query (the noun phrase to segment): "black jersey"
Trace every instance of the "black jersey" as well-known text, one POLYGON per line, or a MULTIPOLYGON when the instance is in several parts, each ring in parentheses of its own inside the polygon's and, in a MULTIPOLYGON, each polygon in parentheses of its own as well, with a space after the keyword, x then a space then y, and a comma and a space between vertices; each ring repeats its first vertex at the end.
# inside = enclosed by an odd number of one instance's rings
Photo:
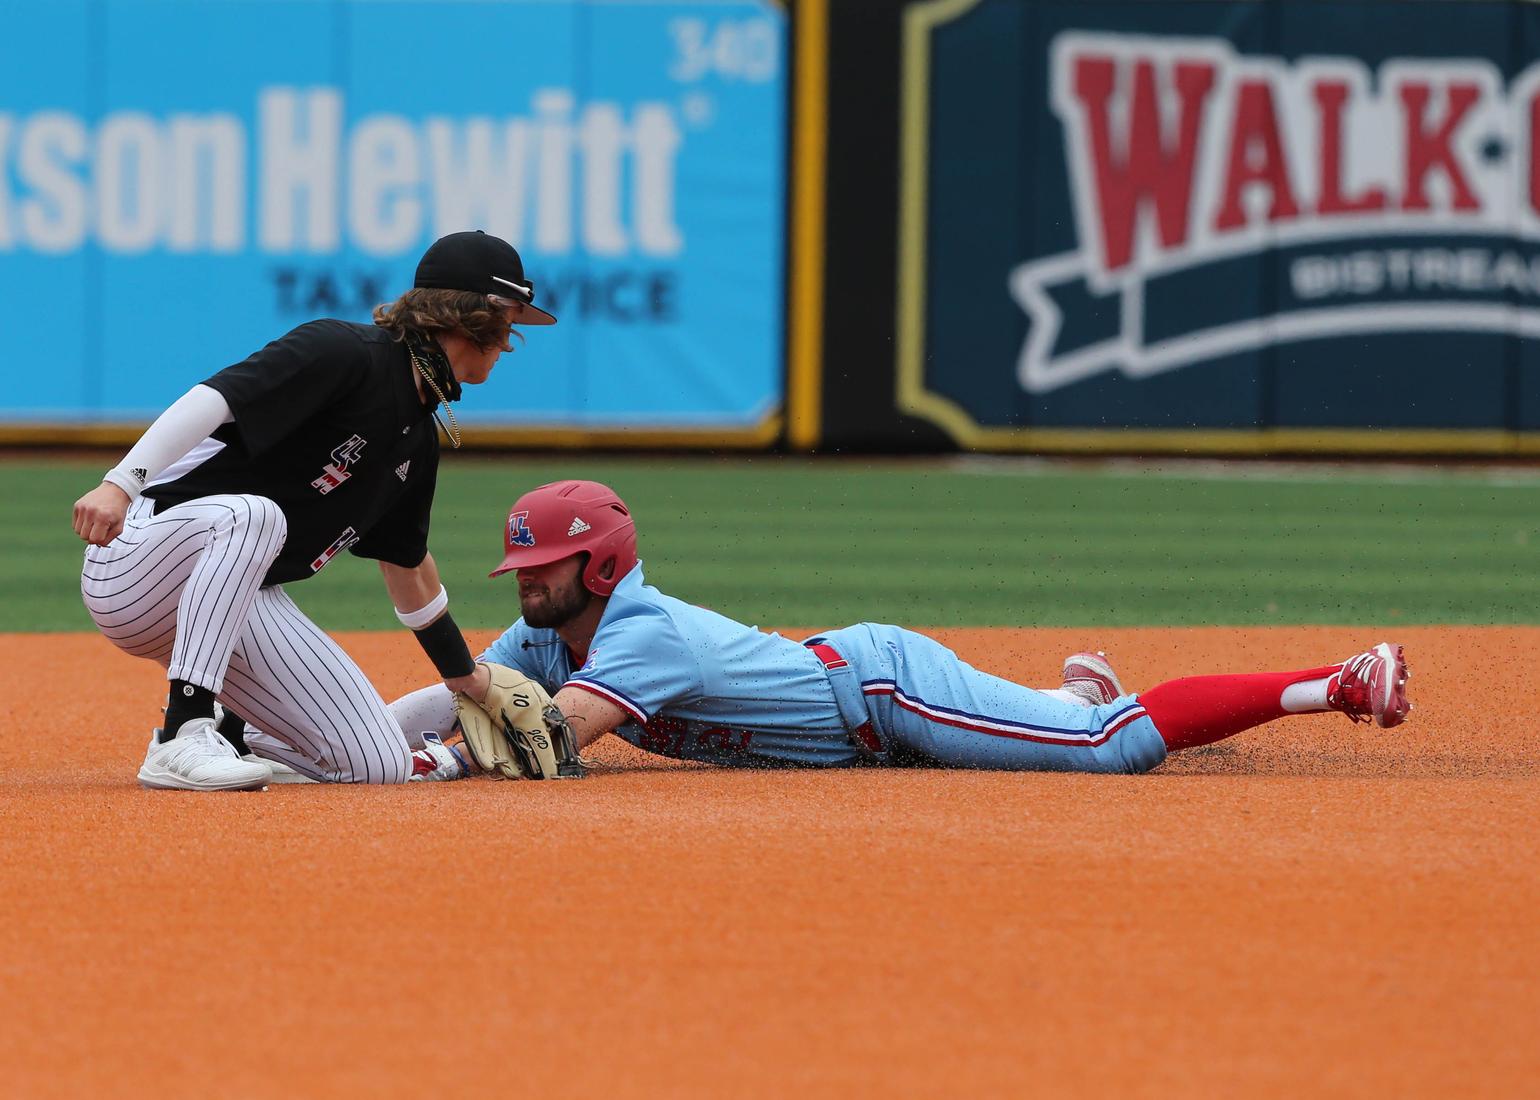
POLYGON ((285 513, 289 530, 284 548, 263 579, 266 586, 310 577, 342 550, 406 567, 418 566, 426 556, 430 509, 436 483, 439 443, 431 408, 418 397, 407 348, 377 326, 322 319, 301 326, 203 382, 224 396, 234 417, 144 491, 160 511, 177 503, 221 493, 248 493, 271 498, 285 513))

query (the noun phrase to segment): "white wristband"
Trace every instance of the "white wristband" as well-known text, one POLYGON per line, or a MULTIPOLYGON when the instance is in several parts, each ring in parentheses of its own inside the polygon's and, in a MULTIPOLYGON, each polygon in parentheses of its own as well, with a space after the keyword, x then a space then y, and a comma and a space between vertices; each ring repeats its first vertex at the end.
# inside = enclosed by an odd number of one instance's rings
POLYGON ((406 613, 396 608, 396 616, 403 625, 415 631, 422 629, 430 624, 447 610, 448 599, 446 590, 442 584, 437 594, 428 604, 417 610, 406 613))
POLYGON ((146 484, 146 472, 142 467, 126 471, 120 468, 115 468, 106 473, 103 477, 104 482, 113 484, 125 492, 131 501, 137 499, 146 484))

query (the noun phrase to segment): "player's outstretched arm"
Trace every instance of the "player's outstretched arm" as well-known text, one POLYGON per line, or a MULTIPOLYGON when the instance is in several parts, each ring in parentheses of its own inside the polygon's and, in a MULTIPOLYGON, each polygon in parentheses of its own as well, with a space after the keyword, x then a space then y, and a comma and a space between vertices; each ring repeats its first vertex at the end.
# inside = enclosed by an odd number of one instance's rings
POLYGON ((426 607, 436 598, 442 586, 440 577, 432 553, 427 553, 420 564, 415 567, 408 568, 381 561, 379 565, 387 591, 399 615, 426 607))
POLYGON ((401 623, 411 629, 451 692, 464 692, 478 701, 485 698, 489 680, 486 668, 475 663, 461 632, 448 611, 448 598, 432 555, 428 553, 418 565, 411 567, 400 566, 381 560, 379 564, 386 588, 401 623))
POLYGON ((629 717, 626 711, 618 705, 591 692, 571 687, 563 687, 552 700, 571 726, 579 752, 605 734, 614 730, 629 717))
POLYGON ((542 685, 512 667, 487 662, 490 684, 484 700, 476 701, 463 694, 454 695, 454 707, 469 755, 477 769, 514 779, 580 778, 586 770, 571 726, 542 685))

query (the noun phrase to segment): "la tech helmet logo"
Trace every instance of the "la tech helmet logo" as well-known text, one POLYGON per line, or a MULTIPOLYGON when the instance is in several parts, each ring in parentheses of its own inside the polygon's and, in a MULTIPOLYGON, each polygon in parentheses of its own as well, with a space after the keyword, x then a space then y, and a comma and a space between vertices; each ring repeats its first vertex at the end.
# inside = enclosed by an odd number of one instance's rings
POLYGON ((533 547, 537 544, 534 534, 527 524, 528 511, 518 511, 510 514, 507 530, 507 540, 510 547, 514 546, 528 548, 533 547))
POLYGON ((1391 59, 1372 70, 1353 57, 1280 58, 1239 54, 1223 39, 1072 32, 1058 34, 1050 50, 1050 103, 1062 126, 1078 249, 1025 262, 1010 274, 1010 292, 1032 321, 1018 363, 1018 380, 1028 392, 1042 393, 1109 370, 1143 378, 1218 356, 1300 339, 1398 331, 1483 331, 1540 337, 1540 259, 1528 245, 1540 238, 1540 172, 1533 157, 1540 126, 1540 62, 1525 70, 1506 89, 1497 67, 1481 59, 1391 59), (1187 331, 1146 336, 1145 289, 1155 279, 1181 279, 1266 248, 1281 254, 1277 305, 1230 316, 1194 316, 1187 331), (1067 317, 1053 291, 1072 282, 1117 305, 1117 335, 1068 350, 1057 347, 1067 317))

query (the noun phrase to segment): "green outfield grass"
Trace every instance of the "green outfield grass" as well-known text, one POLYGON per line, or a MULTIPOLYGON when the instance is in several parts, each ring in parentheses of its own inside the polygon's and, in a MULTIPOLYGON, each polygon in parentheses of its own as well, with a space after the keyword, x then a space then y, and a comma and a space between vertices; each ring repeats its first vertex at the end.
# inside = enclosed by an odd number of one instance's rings
MULTIPOLYGON (((1437 473, 1308 472, 1300 478, 1106 468, 955 461, 609 458, 532 460, 445 456, 431 540, 462 626, 503 627, 516 614, 512 583, 485 579, 499 557, 502 517, 520 490, 568 475, 612 484, 634 507, 649 580, 672 593, 753 623, 827 625, 867 619, 920 625, 1519 623, 1540 621, 1540 480, 1437 473)), ((90 630, 78 593, 80 545, 69 529, 70 504, 96 481, 105 462, 0 461, 0 483, 10 520, 0 554, 5 630, 90 630)), ((343 556, 318 577, 288 590, 319 623, 331 629, 397 628, 373 564, 343 556)))

